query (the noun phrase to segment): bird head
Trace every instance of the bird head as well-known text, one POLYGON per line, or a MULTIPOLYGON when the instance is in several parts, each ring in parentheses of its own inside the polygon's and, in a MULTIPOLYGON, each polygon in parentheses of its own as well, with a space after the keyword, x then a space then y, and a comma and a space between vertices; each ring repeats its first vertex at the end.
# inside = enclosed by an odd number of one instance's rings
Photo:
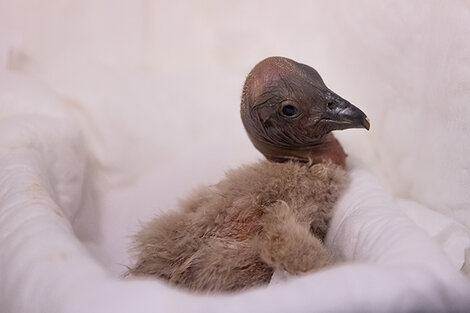
POLYGON ((304 151, 320 146, 331 131, 352 128, 364 128, 369 130, 370 124, 366 115, 359 109, 327 88, 318 72, 311 67, 283 57, 270 57, 257 64, 248 75, 245 82, 241 102, 241 118, 250 139, 258 150, 271 160, 282 161, 295 158, 295 151, 304 151))

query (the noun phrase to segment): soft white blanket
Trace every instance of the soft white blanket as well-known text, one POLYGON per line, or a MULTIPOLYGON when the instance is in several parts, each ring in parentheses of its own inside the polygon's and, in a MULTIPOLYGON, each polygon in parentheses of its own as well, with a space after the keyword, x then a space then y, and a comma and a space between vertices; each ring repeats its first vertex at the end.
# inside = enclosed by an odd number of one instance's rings
MULTIPOLYGON (((467 312, 470 308, 470 284, 451 263, 442 250, 421 230, 398 209, 396 202, 367 170, 358 165, 350 164, 351 186, 338 204, 326 243, 340 262, 335 268, 235 295, 217 296, 196 296, 172 289, 156 281, 119 278, 104 267, 105 263, 92 257, 74 233, 71 223, 80 212, 86 179, 86 150, 80 128, 75 124, 59 101, 52 96, 48 98, 17 77, 6 75, 3 80, 5 86, 12 80, 17 85, 22 82, 35 100, 49 100, 40 109, 21 100, 21 93, 14 96, 3 90, 1 101, 3 114, 0 124, 0 181, 2 188, 0 196, 0 303, 2 312, 135 312, 409 312, 467 312)), ((114 223, 111 218, 102 224, 114 223)))

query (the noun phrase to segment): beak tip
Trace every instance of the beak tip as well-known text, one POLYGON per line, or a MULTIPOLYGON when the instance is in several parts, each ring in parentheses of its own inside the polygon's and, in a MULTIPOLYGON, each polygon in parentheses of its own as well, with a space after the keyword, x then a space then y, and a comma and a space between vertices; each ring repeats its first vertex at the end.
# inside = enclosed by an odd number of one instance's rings
POLYGON ((370 129, 370 119, 366 116, 364 120, 363 121, 362 125, 365 129, 369 131, 370 129))

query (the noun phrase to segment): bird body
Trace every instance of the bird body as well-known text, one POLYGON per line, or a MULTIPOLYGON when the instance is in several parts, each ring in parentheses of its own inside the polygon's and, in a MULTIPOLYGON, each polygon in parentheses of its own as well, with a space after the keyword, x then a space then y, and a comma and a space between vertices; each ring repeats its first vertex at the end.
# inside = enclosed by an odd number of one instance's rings
POLYGON ((293 274, 305 273, 319 269, 331 264, 332 260, 322 242, 326 234, 335 203, 347 183, 347 175, 344 167, 346 155, 339 143, 329 131, 357 127, 369 128, 369 122, 364 113, 328 89, 314 69, 286 58, 274 57, 262 61, 248 74, 242 94, 241 117, 249 137, 255 146, 268 159, 227 172, 225 178, 217 184, 199 188, 180 204, 179 210, 162 215, 147 223, 136 237, 137 262, 128 272, 134 275, 150 275, 164 279, 175 285, 198 291, 233 291, 268 283, 274 271, 281 270, 293 274))
POLYGON ((180 210, 163 215, 147 224, 138 235, 137 239, 140 256, 138 262, 130 273, 144 273, 165 279, 175 284, 195 290, 222 291, 231 291, 268 283, 274 270, 282 270, 295 274, 311 271, 328 265, 331 260, 321 241, 326 233, 333 206, 346 182, 346 173, 341 167, 332 163, 320 163, 310 166, 296 162, 275 163, 264 160, 257 163, 228 172, 224 180, 215 185, 199 188, 180 205, 180 210))

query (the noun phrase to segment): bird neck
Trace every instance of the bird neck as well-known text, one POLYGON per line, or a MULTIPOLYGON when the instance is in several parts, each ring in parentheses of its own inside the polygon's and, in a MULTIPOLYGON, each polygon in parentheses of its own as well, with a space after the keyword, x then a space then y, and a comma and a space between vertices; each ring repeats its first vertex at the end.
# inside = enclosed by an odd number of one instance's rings
POLYGON ((318 142, 313 145, 298 147, 287 147, 275 145, 262 141, 253 141, 256 148, 269 160, 275 162, 285 162, 289 160, 313 164, 330 161, 345 168, 345 160, 347 155, 339 142, 332 133, 329 133, 318 142))

